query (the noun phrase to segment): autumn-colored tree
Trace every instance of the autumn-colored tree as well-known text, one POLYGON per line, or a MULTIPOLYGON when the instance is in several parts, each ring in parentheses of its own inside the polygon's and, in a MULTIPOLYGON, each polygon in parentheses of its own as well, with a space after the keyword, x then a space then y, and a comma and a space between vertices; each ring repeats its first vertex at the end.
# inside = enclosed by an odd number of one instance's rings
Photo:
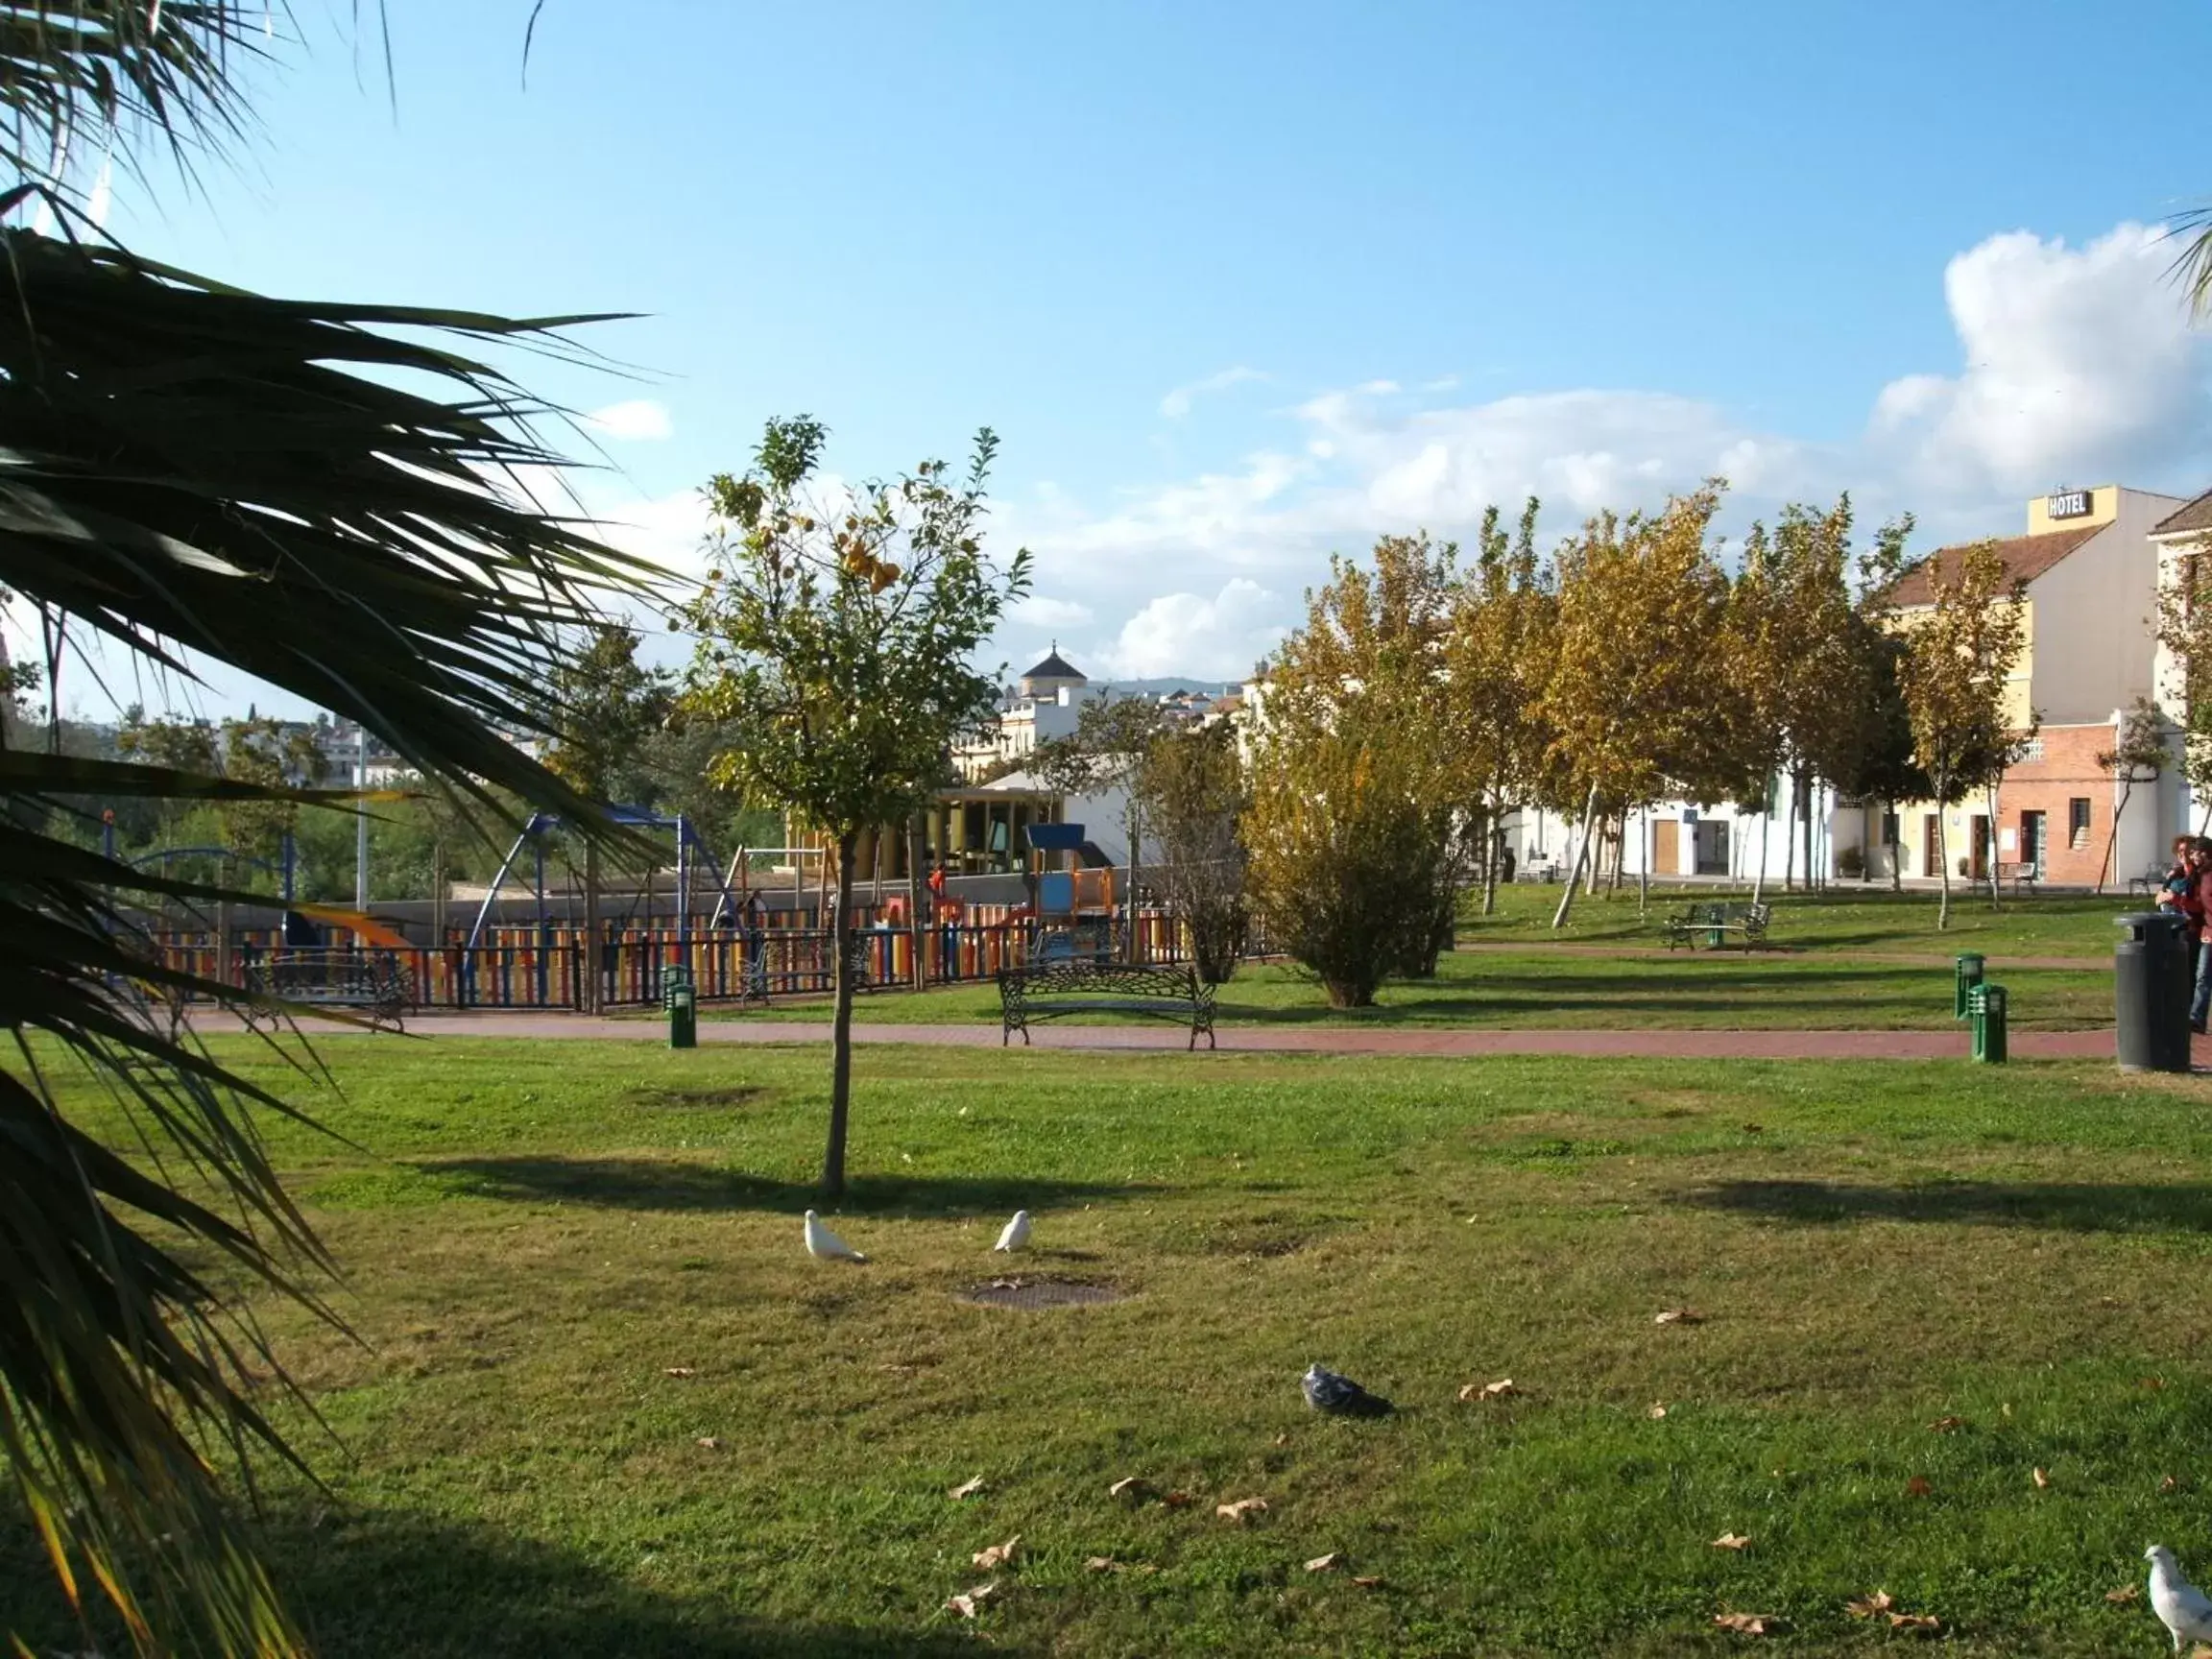
MULTIPOLYGON (((1730 692, 1730 679, 1719 667, 1730 587, 1707 538, 1724 486, 1717 479, 1691 494, 1672 498, 1658 515, 1597 515, 1559 549, 1557 644, 1541 709, 1553 731, 1551 757, 1584 792, 1580 860, 1587 861, 1600 807, 1623 817, 1687 785, 1692 793, 1726 770, 1728 738, 1739 723, 1715 711, 1730 692)), ((1575 888, 1570 878, 1552 924, 1565 926, 1575 888)))
POLYGON ((1538 501, 1532 496, 1525 505, 1516 532, 1508 539, 1495 505, 1484 511, 1472 567, 1455 590, 1445 651, 1446 675, 1441 710, 1460 758, 1480 846, 1484 915, 1495 913, 1498 827, 1510 812, 1535 803, 1543 794, 1552 734, 1543 716, 1542 697, 1552 671, 1557 598, 1551 571, 1534 547, 1538 501))
POLYGON ((2095 760, 2102 771, 2117 775, 2122 784, 2121 798, 2116 805, 2095 888, 2100 894, 2111 870, 2118 830, 2136 784, 2156 782, 2173 759, 2168 743, 2168 724, 2161 709, 2151 698, 2138 696, 2122 716, 2113 748, 2099 753, 2095 760))
MULTIPOLYGON (((2024 584, 2009 576, 1993 543, 1982 542, 1940 558, 1929 571, 1930 605, 1898 614, 1896 623, 1906 643, 1900 684, 1913 733, 1915 760, 1929 778, 1930 797, 1941 809, 1988 785, 2014 754, 2021 733, 2010 718, 2007 685, 2025 646, 2024 584)), ((1941 810, 1937 812, 1937 846, 1941 894, 1936 926, 1947 928, 1951 895, 1950 861, 1941 810)), ((1990 892, 1995 896, 1994 857, 1990 892)))
POLYGON ((682 699, 689 712, 743 733, 744 742, 716 756, 709 768, 717 781, 760 804, 777 805, 829 836, 836 849, 831 1101, 823 1187, 828 1197, 842 1195, 851 1090, 852 902, 857 843, 862 832, 903 824, 946 782, 951 743, 980 729, 995 706, 998 679, 974 665, 1007 603, 1027 590, 1030 557, 1021 550, 1002 567, 983 552, 984 489, 998 442, 988 429, 978 434, 969 473, 957 481, 934 459, 898 481, 861 483, 831 502, 807 498, 828 434, 822 423, 805 416, 769 421, 748 472, 710 480, 709 576, 686 613, 698 642, 682 699))
POLYGON ((1144 792, 1139 783, 1153 744, 1165 729, 1161 707, 1150 698, 1135 695, 1116 696, 1109 687, 1080 707, 1074 733, 1038 744, 1030 762, 1048 787, 1065 798, 1116 789, 1121 794, 1127 863, 1124 902, 1123 950, 1131 961, 1137 958, 1137 902, 1144 815, 1144 792))
POLYGON ((1289 954, 1322 980, 1334 1006, 1365 1006, 1386 974, 1431 973, 1452 928, 1457 845, 1468 794, 1455 734, 1436 715, 1448 675, 1446 645, 1457 582, 1455 546, 1416 537, 1385 537, 1376 544, 1372 568, 1333 558, 1330 583, 1309 596, 1307 624, 1284 642, 1265 677, 1264 711, 1254 740, 1252 804, 1244 819, 1254 901, 1289 954))
POLYGON ((1232 730, 1226 724, 1162 731, 1150 743, 1134 783, 1158 849, 1158 879, 1170 918, 1190 938, 1196 972, 1208 983, 1226 983, 1243 951, 1247 925, 1246 854, 1239 829, 1249 795, 1232 730))

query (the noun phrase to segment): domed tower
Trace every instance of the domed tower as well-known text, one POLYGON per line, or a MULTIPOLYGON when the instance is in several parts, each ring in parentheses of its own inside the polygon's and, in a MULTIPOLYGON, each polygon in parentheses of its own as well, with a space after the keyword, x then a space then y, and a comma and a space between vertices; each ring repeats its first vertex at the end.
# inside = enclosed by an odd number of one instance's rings
POLYGON ((1078 690, 1088 685, 1088 678, 1060 656, 1055 642, 1046 658, 1026 671, 1020 679, 1019 689, 1022 696, 1054 702, 1062 689, 1078 690))

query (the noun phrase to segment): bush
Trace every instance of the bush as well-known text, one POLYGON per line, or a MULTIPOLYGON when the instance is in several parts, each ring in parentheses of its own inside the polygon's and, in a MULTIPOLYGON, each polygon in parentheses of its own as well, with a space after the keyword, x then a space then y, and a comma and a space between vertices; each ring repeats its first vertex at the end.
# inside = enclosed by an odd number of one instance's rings
POLYGON ((1839 876, 1848 878, 1863 878, 1865 872, 1865 860, 1863 852, 1858 846, 1844 848, 1838 855, 1837 863, 1839 876))

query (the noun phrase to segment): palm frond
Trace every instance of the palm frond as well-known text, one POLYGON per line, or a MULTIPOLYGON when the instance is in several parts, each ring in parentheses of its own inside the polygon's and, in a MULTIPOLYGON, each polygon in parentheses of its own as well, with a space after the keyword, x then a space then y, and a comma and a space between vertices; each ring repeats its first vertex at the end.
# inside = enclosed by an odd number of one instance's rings
MULTIPOLYGON (((604 813, 509 739, 546 721, 542 692, 565 630, 591 623, 608 589, 638 590, 653 574, 507 485, 518 475, 562 464, 528 426, 545 413, 477 356, 488 343, 557 343, 564 319, 512 321, 468 312, 301 303, 252 295, 104 248, 0 229, 0 584, 179 673, 207 660, 251 673, 375 730, 424 775, 491 801, 518 799, 604 830, 604 813)), ((56 802, 106 794, 330 804, 348 792, 276 789, 151 768, 0 750, 0 1022, 17 1035, 13 1062, 0 1061, 0 1451, 71 1594, 108 1599, 146 1653, 201 1641, 221 1652, 289 1654, 298 1642, 232 1509, 217 1464, 244 1477, 257 1455, 292 1457, 259 1397, 283 1373, 239 1308, 238 1285, 261 1283, 321 1310, 310 1286, 330 1264, 267 1163, 255 1114, 295 1111, 268 1091, 248 1087, 151 1011, 146 993, 235 999, 237 993, 151 961, 135 907, 158 896, 211 905, 225 891, 127 868, 43 828, 56 802), (65 1117, 47 1069, 60 1063, 98 1082, 134 1129, 129 1159, 65 1117)))
POLYGON ((2175 216, 2169 223, 2169 236, 2187 236, 2187 242, 2169 271, 2186 292, 2192 316, 2200 320, 2212 317, 2212 207, 2204 207, 2175 216))

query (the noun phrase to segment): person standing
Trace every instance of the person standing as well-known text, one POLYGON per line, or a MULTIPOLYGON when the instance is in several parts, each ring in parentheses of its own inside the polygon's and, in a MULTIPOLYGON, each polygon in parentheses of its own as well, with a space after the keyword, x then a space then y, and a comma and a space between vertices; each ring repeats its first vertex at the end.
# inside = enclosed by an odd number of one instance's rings
POLYGON ((2206 1034, 2208 1016, 2212 1016, 2212 938, 2206 938, 2206 917, 2212 913, 2212 839, 2193 838, 2188 852, 2189 873, 2185 893, 2176 903, 2184 918, 2185 936, 2191 942, 2196 977, 2190 1011, 2190 1027, 2196 1034, 2206 1034))

